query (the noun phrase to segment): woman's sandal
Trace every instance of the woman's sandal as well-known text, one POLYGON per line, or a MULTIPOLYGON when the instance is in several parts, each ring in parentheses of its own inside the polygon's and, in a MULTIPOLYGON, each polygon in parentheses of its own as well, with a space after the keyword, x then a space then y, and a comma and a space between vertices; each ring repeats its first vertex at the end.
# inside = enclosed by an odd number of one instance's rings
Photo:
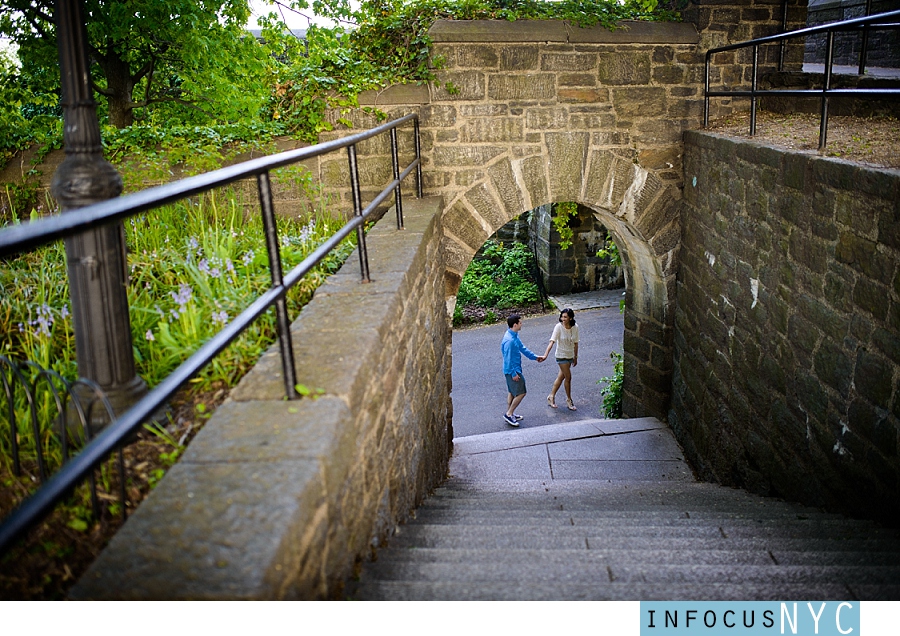
POLYGON ((547 398, 548 405, 552 408, 558 408, 554 400, 553 396, 548 395, 547 398))
POLYGON ((576 411, 577 409, 574 404, 572 400, 567 398, 566 402, 567 404, 568 409, 572 411, 576 411))

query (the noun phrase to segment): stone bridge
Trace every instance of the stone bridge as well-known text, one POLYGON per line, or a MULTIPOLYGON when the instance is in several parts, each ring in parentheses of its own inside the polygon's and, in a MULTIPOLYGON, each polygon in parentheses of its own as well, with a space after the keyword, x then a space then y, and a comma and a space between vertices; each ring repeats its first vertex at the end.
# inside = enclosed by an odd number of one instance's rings
MULTIPOLYGON (((506 222, 542 204, 571 201, 591 209, 618 242, 627 269, 625 414, 666 419, 698 471, 709 480, 895 523, 900 480, 900 371, 900 274, 897 233, 900 174, 688 131, 701 125, 703 53, 709 47, 775 32, 780 28, 780 2, 692 3, 682 24, 631 24, 621 30, 580 29, 564 23, 437 23, 433 30, 440 85, 395 87, 362 96, 359 102, 392 115, 418 111, 422 124, 426 200, 417 202, 407 191, 408 230, 396 231, 387 217, 371 231, 372 285, 360 285, 350 265, 326 284, 293 325, 299 382, 324 389, 324 398, 296 403, 282 402, 277 352, 270 351, 215 414, 179 462, 113 541, 72 593, 75 598, 324 598, 337 592, 357 561, 378 545, 444 477, 452 442, 450 316, 462 273, 485 240, 506 222)), ((372 190, 391 179, 387 142, 375 139, 360 149, 361 182, 372 190)), ((331 192, 346 198, 346 161, 337 156, 309 165, 331 192)), ((717 71, 716 80, 731 85, 745 81, 748 60, 734 55, 717 71)), ((341 115, 360 129, 378 121, 363 109, 341 115)), ((805 8, 791 4, 791 25, 805 20, 805 8)), ((788 49, 788 61, 799 65, 803 49, 788 49)), ((734 105, 720 100, 716 112, 727 113, 734 105)), ((762 55, 770 68, 777 52, 762 55)))
MULTIPOLYGON (((739 8, 720 6, 698 10, 696 22, 670 23, 630 22, 613 31, 598 27, 584 29, 561 21, 480 22, 438 21, 431 30, 434 59, 440 61, 437 85, 397 86, 361 95, 359 104, 394 115, 416 112, 421 116, 426 192, 443 197, 444 249, 447 257, 446 294, 450 314, 462 275, 476 251, 500 226, 530 210, 549 203, 574 202, 590 209, 613 236, 623 256, 627 291, 626 308, 624 414, 666 418, 671 388, 675 291, 681 221, 683 131, 702 126, 704 51, 728 36, 746 38, 774 32, 775 4, 753 3, 739 8), (740 28, 726 28, 723 23, 739 14, 740 28)), ((360 153, 382 158, 363 168, 362 184, 378 188, 391 176, 386 138, 360 149, 360 153)), ((346 197, 346 163, 341 156, 311 166, 326 184, 346 197)), ((351 120, 357 129, 377 124, 375 115, 361 111, 333 116, 351 120)), ((745 65, 736 59, 720 72, 738 82, 745 73, 745 65)), ((730 105, 719 103, 716 112, 730 113, 730 105)), ((347 133, 340 131, 322 136, 326 139, 347 133)))

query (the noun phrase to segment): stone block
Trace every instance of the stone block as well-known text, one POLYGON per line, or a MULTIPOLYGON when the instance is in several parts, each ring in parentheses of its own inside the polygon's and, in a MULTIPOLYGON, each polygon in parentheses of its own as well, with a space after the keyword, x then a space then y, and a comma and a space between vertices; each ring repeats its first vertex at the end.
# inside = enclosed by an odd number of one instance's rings
POLYGON ((797 369, 791 377, 791 387, 801 405, 812 420, 819 422, 826 422, 828 406, 828 396, 819 379, 805 370, 797 369))
POLYGON ((449 272, 461 278, 464 274, 475 253, 477 250, 470 247, 457 238, 453 237, 446 237, 442 242, 442 246, 445 256, 445 264, 449 272))
POLYGON ((814 370, 820 380, 840 393, 843 398, 848 397, 853 371, 853 364, 844 351, 831 341, 826 339, 821 344, 814 358, 814 370))
POLYGON ((433 159, 435 167, 441 168, 454 167, 469 167, 482 166, 505 152, 504 148, 493 146, 454 146, 438 146, 434 147, 433 159))
POLYGON ((609 54, 603 54, 599 55, 598 78, 601 84, 613 86, 624 85, 646 85, 650 83, 651 77, 651 53, 642 51, 619 51, 609 54))
POLYGON ((508 215, 504 207, 495 197, 486 184, 479 184, 467 191, 465 197, 466 200, 488 224, 490 230, 485 238, 475 247, 479 248, 490 235, 512 218, 521 214, 523 210, 516 211, 514 214, 508 215))
POLYGON ((457 62, 457 66, 461 68, 469 68, 486 69, 497 68, 499 61, 499 57, 496 51, 492 47, 481 45, 461 45, 456 47, 457 62))
POLYGON ((389 105, 399 105, 428 104, 431 100, 427 85, 403 84, 401 85, 393 85, 379 91, 370 90, 361 92, 358 97, 359 106, 376 106, 381 107, 389 105))
POLYGON ((509 112, 509 108, 507 104, 499 104, 483 103, 481 104, 460 104, 458 107, 460 116, 464 118, 482 118, 506 116, 509 112))
POLYGON ((560 103, 581 104, 587 104, 604 103, 608 101, 608 90, 603 88, 561 88, 556 91, 556 96, 560 103))
POLYGON ((482 100, 485 96, 485 85, 486 81, 484 73, 476 71, 436 71, 437 80, 432 87, 433 93, 432 102, 451 101, 465 101, 482 100))
MULTIPOLYGON (((900 199, 895 199, 892 205, 879 206, 880 209, 878 217, 878 239, 880 243, 889 247, 895 250, 900 250, 900 199)), ((896 180, 900 183, 900 177, 896 180)))
POLYGON ((568 124, 568 113, 566 108, 530 108, 525 111, 525 125, 526 129, 544 131, 542 130, 564 129, 568 124))
POLYGON ((879 320, 883 320, 887 317, 890 300, 886 295, 884 287, 861 277, 857 282, 853 290, 853 301, 856 306, 870 313, 879 320))
POLYGON ((892 392, 894 366, 884 359, 864 349, 859 349, 857 353, 856 365, 854 377, 854 385, 859 394, 867 398, 874 404, 887 410, 892 392))
POLYGON ((547 180, 546 161, 543 157, 529 157, 520 161, 521 173, 524 179, 525 185, 528 191, 530 200, 527 204, 536 207, 551 202, 549 191, 549 185, 547 180))
POLYGON ((515 21, 497 20, 436 20, 428 32, 434 42, 487 42, 491 43, 504 42, 566 42, 568 39, 566 23, 562 21, 544 20, 519 20, 515 21))
POLYGON ((464 124, 461 129, 461 142, 466 143, 514 143, 524 141, 524 123, 522 117, 506 117, 504 118, 480 119, 471 119, 464 124))
POLYGON ((652 81, 658 84, 680 84, 684 83, 685 77, 685 68, 672 64, 667 64, 663 66, 654 66, 651 73, 652 81))
POLYGON ((631 88, 612 88, 612 100, 617 116, 621 119, 627 120, 660 117, 667 113, 668 103, 665 89, 660 87, 635 87, 631 88))
MULTIPOLYGON (((669 224, 657 231, 650 240, 650 244, 654 252, 658 256, 662 256, 677 248, 680 242, 681 236, 681 226, 679 220, 672 220, 669 224)), ((673 205, 669 207, 677 207, 673 205)))
POLYGON ((829 257, 828 250, 828 246, 822 241, 814 239, 799 232, 793 232, 789 240, 791 257, 799 264, 810 270, 820 276, 825 274, 829 257))
POLYGON ((454 170, 455 184, 467 188, 472 186, 486 178, 486 172, 481 169, 467 170, 469 169, 454 170))
POLYGON ((526 211, 525 203, 510 162, 507 160, 498 162, 488 169, 492 184, 503 202, 506 212, 505 217, 511 219, 516 217, 526 211))
POLYGON ((443 213, 442 224, 446 229, 465 243, 473 252, 478 250, 490 236, 491 232, 484 228, 481 222, 473 217, 471 210, 461 203, 457 202, 443 213))
POLYGON ((618 23, 616 29, 610 30, 600 25, 587 28, 582 28, 570 25, 568 32, 568 41, 572 43, 629 44, 695 44, 699 42, 699 36, 696 27, 688 22, 663 22, 623 21, 618 23))
POLYGON ((500 48, 500 70, 505 71, 519 71, 538 70, 539 56, 538 46, 532 45, 530 46, 504 46, 500 48))
POLYGON ((557 78, 557 84, 560 88, 583 87, 594 87, 598 83, 595 74, 583 73, 560 73, 557 78))
POLYGON ((596 69, 598 60, 596 54, 586 53, 545 53, 541 55, 541 70, 554 72, 569 71, 578 71, 582 72, 596 69))
POLYGON ((488 82, 488 97, 493 100, 504 101, 553 100, 557 98, 556 93, 555 76, 551 74, 541 73, 491 75, 488 82))
POLYGON ((435 141, 439 144, 459 143, 460 132, 455 129, 452 130, 438 130, 435 134, 435 141))
POLYGON ((616 132, 608 129, 615 128, 615 115, 611 113, 574 113, 570 115, 570 130, 585 130, 589 131, 604 130, 604 132, 598 133, 594 133, 594 145, 625 145, 629 143, 628 133, 616 132))
POLYGON ((313 542, 310 537, 321 537, 324 529, 314 521, 324 522, 322 486, 315 487, 319 476, 319 462, 307 458, 264 462, 248 467, 247 462, 211 463, 178 462, 167 474, 163 483, 145 500, 69 595, 74 599, 162 600, 265 599, 283 598, 288 591, 294 597, 323 598, 328 593, 320 572, 310 578, 306 566, 309 561, 320 563, 321 553, 307 554, 313 542), (299 586, 297 579, 302 572, 308 576, 299 586), (313 521, 307 532, 304 521, 313 521))
POLYGON ((897 333, 892 333, 880 327, 875 329, 872 335, 872 342, 879 352, 886 356, 894 363, 900 365, 900 338, 897 333))
POLYGON ((448 128, 455 126, 457 122, 457 107, 450 105, 442 105, 430 104, 423 107, 421 115, 421 124, 423 127, 448 128))
POLYGON ((545 133, 545 140, 549 163, 549 185, 552 199, 557 202, 578 201, 581 195, 581 187, 590 139, 588 133, 545 133))

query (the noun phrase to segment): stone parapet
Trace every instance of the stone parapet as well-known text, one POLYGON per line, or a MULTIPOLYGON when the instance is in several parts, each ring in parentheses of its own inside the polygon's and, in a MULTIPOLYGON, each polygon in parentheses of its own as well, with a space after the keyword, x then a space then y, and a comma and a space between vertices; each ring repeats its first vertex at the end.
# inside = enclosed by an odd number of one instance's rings
POLYGON ((519 20, 515 21, 493 20, 436 20, 428 33, 434 42, 516 42, 633 44, 638 43, 646 44, 667 43, 696 44, 700 39, 694 24, 673 22, 663 23, 636 21, 621 21, 614 30, 600 25, 583 28, 569 21, 555 20, 519 20))
POLYGON ((685 194, 681 216, 683 228, 677 286, 673 399, 668 419, 690 459, 705 478, 838 511, 900 523, 900 330, 900 171, 874 168, 808 153, 792 152, 706 133, 688 132, 685 138, 685 194))
POLYGON ((372 283, 361 283, 356 253, 320 288, 292 326, 297 379, 322 397, 285 402, 280 356, 276 348, 269 350, 207 423, 178 462, 115 537, 70 594, 77 599, 320 599, 335 597, 357 561, 368 556, 446 475, 452 441, 450 387, 450 324, 446 313, 439 199, 406 202, 406 229, 398 231, 390 215, 370 230, 367 240, 372 283))

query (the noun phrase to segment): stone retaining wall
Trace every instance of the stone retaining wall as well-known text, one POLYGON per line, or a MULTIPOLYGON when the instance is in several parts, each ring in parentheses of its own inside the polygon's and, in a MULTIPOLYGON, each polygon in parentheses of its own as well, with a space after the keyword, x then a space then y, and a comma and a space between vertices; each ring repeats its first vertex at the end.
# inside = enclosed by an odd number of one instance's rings
POLYGON ((444 302, 442 236, 439 199, 407 203, 405 230, 398 231, 388 215, 369 232, 368 246, 372 283, 360 284, 358 257, 354 252, 339 272, 330 277, 292 325, 298 382, 324 393, 318 400, 283 401, 280 354, 273 347, 243 380, 195 438, 185 454, 118 533, 70 594, 75 599, 321 599, 335 596, 357 562, 383 541, 446 475, 451 444, 451 333, 444 302))
POLYGON ((685 193, 675 329, 675 370, 669 422, 690 459, 705 478, 765 494, 900 523, 900 313, 900 171, 877 169, 816 155, 782 151, 754 143, 689 131, 685 138, 685 193))

